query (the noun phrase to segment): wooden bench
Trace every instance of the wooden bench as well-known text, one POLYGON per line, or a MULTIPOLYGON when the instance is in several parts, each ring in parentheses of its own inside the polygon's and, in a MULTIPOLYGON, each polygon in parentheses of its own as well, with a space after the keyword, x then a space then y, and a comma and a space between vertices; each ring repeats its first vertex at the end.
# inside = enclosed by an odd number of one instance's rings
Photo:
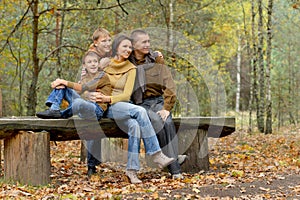
MULTIPOLYGON (((39 185, 44 185, 50 183, 51 164, 50 161, 50 141, 67 141, 72 140, 95 139, 94 137, 127 138, 127 134, 121 130, 113 120, 109 119, 103 119, 98 123, 81 119, 76 117, 68 119, 41 119, 34 117, 10 117, 8 118, 0 118, 0 139, 4 139, 4 175, 6 180, 18 181, 24 184, 39 185)), ((235 117, 183 117, 179 118, 174 118, 174 121, 179 139, 179 153, 188 155, 188 159, 182 166, 182 172, 194 173, 203 170, 207 171, 209 169, 208 144, 207 137, 212 137, 217 138, 229 135, 235 131, 235 117)))

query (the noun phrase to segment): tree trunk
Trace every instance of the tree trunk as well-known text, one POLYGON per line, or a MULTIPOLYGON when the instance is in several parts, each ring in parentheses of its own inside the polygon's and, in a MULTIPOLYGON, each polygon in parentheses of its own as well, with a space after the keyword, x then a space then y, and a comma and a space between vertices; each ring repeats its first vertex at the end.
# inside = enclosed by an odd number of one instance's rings
POLYGON ((39 67, 39 61, 37 53, 38 43, 39 32, 38 28, 39 18, 38 6, 39 2, 38 0, 33 0, 32 6, 31 8, 33 15, 33 21, 32 26, 33 34, 32 53, 33 69, 32 73, 31 82, 28 93, 27 110, 27 115, 31 116, 35 115, 36 108, 37 102, 37 96, 36 89, 40 70, 39 67))
POLYGON ((235 109, 237 113, 241 110, 239 109, 240 101, 240 96, 241 80, 241 73, 240 75, 241 69, 241 36, 239 31, 238 36, 238 42, 237 59, 237 72, 236 76, 237 80, 236 99, 236 109, 235 109))
POLYGON ((267 98, 266 117, 266 125, 265 134, 273 133, 272 132, 272 109, 271 90, 271 63, 272 43, 272 36, 273 38, 272 29, 272 18, 273 4, 273 0, 269 0, 268 5, 268 13, 267 32, 267 60, 266 65, 267 63, 266 72, 267 92, 267 98))
POLYGON ((257 120, 258 130, 262 133, 264 132, 265 126, 264 128, 265 102, 265 82, 264 80, 265 78, 264 61, 263 44, 264 46, 263 27, 263 15, 262 4, 262 0, 258 0, 258 11, 259 15, 258 28, 258 55, 259 75, 259 94, 258 111, 257 120))
MULTIPOLYGON (((4 116, 3 115, 2 108, 2 91, 0 87, 0 117, 4 116)), ((3 147, 2 143, 3 143, 1 139, 0 141, 0 162, 2 161, 2 145, 3 147)), ((2 167, 1 162, 0 165, 0 171, 2 171, 2 167)))
POLYGON ((61 50, 59 47, 62 45, 63 39, 64 24, 65 18, 65 13, 64 9, 66 8, 67 4, 66 0, 63 0, 63 10, 61 11, 57 11, 56 16, 56 46, 57 50, 56 54, 57 60, 57 77, 61 77, 62 68, 61 59, 61 50))
MULTIPOLYGON (((258 95, 257 88, 258 90, 257 83, 257 41, 255 35, 256 35, 255 28, 255 7, 254 0, 252 0, 252 7, 251 5, 252 15, 251 19, 252 21, 252 31, 251 29, 252 35, 252 67, 251 65, 252 71, 251 69, 252 75, 252 81, 251 86, 252 84, 252 90, 251 90, 253 98, 252 101, 249 119, 249 126, 252 125, 252 108, 254 108, 254 105, 256 105, 256 113, 258 117, 258 95)), ((251 127, 251 132, 252 130, 252 126, 251 127)))

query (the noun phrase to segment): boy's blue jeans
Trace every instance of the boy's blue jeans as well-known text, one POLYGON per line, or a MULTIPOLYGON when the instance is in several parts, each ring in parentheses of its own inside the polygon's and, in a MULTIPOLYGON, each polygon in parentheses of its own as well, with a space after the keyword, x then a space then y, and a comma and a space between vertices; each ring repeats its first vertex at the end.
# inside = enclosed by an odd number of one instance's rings
POLYGON ((144 143, 145 149, 147 154, 152 155, 157 152, 161 151, 156 134, 152 126, 149 118, 145 109, 139 106, 130 103, 124 102, 118 102, 108 107, 107 114, 106 112, 106 117, 114 119, 117 124, 123 131, 128 133, 129 138, 128 139, 128 154, 127 169, 131 169, 138 170, 140 169, 139 155, 140 149, 140 142, 142 137, 144 143))
MULTIPOLYGON (((103 116, 103 110, 97 103, 89 101, 82 99, 78 93, 74 90, 67 87, 63 89, 54 89, 48 97, 46 104, 49 107, 54 110, 60 110, 60 106, 64 98, 69 104, 68 108, 61 111, 61 113, 63 118, 69 118, 74 114, 78 114, 80 118, 89 119, 93 119, 100 120, 103 116)), ((87 140, 87 144, 86 142, 88 152, 87 157, 87 162, 88 166, 95 166, 101 164, 101 138, 96 140, 87 140)))

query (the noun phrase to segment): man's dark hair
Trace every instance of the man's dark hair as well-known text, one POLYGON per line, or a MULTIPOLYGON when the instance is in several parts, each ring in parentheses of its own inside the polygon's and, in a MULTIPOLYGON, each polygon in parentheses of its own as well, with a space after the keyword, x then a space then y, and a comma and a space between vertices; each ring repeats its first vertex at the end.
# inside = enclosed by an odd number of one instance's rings
POLYGON ((131 33, 130 37, 131 37, 133 42, 136 42, 136 39, 138 35, 147 35, 149 34, 145 31, 141 29, 135 29, 137 30, 133 30, 131 33))

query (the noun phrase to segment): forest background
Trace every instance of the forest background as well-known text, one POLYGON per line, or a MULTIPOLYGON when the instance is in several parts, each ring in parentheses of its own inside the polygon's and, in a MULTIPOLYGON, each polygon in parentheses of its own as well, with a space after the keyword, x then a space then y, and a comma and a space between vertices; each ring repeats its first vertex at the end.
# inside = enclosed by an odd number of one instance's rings
POLYGON ((124 1, 108 0, 104 1, 98 0, 26 0, 1 0, 0 36, 1 40, 0 47, 0 93, 2 93, 2 116, 35 115, 36 111, 45 110, 44 102, 51 90, 50 83, 58 77, 74 81, 78 80, 82 56, 92 42, 91 35, 97 27, 104 27, 113 35, 139 28, 144 28, 149 31, 154 49, 162 52, 173 73, 177 86, 179 100, 173 112, 173 116, 224 116, 233 115, 240 119, 237 124, 251 131, 256 128, 263 133, 272 133, 272 129, 299 123, 300 86, 300 16, 300 0, 205 0, 201 1, 165 0, 128 0, 124 1))

